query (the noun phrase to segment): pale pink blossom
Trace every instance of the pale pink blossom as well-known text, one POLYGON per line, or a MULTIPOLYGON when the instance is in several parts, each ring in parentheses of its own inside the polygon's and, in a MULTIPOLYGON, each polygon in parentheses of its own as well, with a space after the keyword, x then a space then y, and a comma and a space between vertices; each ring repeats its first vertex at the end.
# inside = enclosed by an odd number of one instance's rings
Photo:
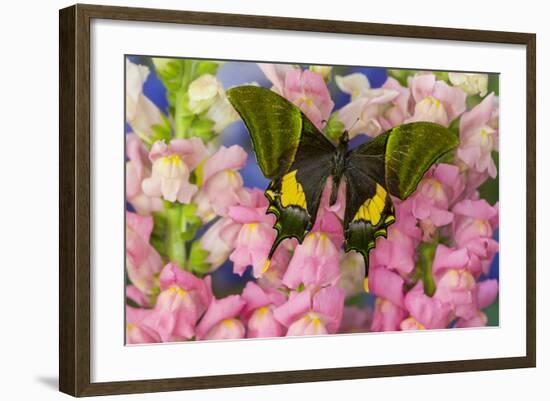
POLYGON ((227 99, 221 83, 216 77, 210 74, 204 74, 190 83, 188 91, 189 101, 188 107, 192 113, 197 114, 206 112, 206 116, 215 123, 212 128, 215 133, 220 133, 230 124, 240 118, 227 99))
POLYGON ((161 342, 161 338, 157 332, 143 323, 152 313, 151 309, 134 308, 126 305, 126 344, 139 344, 156 343, 161 342))
POLYGON ((473 316, 468 319, 464 319, 462 318, 458 319, 454 327, 459 328, 463 328, 482 327, 486 326, 488 321, 486 314, 483 311, 479 310, 473 314, 473 316))
MULTIPOLYGON (((151 309, 137 308, 127 305, 125 318, 126 320, 126 343, 129 344, 155 343, 160 342, 160 336, 153 330, 145 325, 142 324, 143 320, 153 311, 151 309)), ((136 287, 132 285, 128 285, 126 288, 126 298, 130 299, 141 307, 148 306, 149 301, 145 295, 136 287)))
POLYGON ((452 85, 457 86, 464 90, 468 95, 475 95, 479 94, 482 98, 487 94, 488 86, 488 74, 468 73, 463 73, 449 72, 448 76, 450 81, 452 85))
POLYGON ((228 148, 223 146, 213 155, 207 159, 199 174, 201 187, 194 201, 198 204, 199 214, 204 221, 208 221, 214 216, 226 216, 228 212, 229 207, 235 205, 239 202, 241 194, 243 190, 243 180, 241 176, 237 171, 245 165, 247 158, 246 152, 239 145, 235 145, 228 148))
POLYGON ((388 108, 392 101, 396 100, 400 94, 396 90, 381 88, 369 89, 360 93, 359 97, 353 100, 338 111, 338 118, 344 125, 350 136, 353 137, 359 134, 365 134, 374 137, 382 133, 388 124, 382 121, 382 117, 384 113, 388 108))
POLYGON ((126 298, 131 300, 135 303, 141 307, 148 307, 150 303, 150 301, 146 295, 139 289, 134 285, 127 285, 126 288, 125 295, 126 293, 126 298))
POLYGON ((324 121, 328 120, 334 105, 327 87, 322 75, 316 72, 309 70, 303 70, 286 66, 265 65, 259 65, 266 75, 266 77, 272 81, 275 91, 296 105, 309 119, 317 128, 321 129, 324 121), (284 81, 282 76, 284 73, 284 81))
POLYGON ((199 323, 196 328, 197 339, 202 340, 210 340, 237 339, 245 337, 245 327, 238 317, 245 304, 240 295, 231 295, 222 299, 217 299, 213 298, 204 316, 199 323))
POLYGON ((326 232, 314 231, 306 235, 302 244, 297 246, 283 278, 283 284, 290 288, 295 289, 301 285, 319 287, 335 282, 338 278, 340 273, 339 264, 340 255, 339 250, 326 232))
POLYGON ((372 321, 371 330, 376 332, 385 331, 396 331, 400 329, 400 324, 406 316, 406 311, 401 307, 387 300, 377 296, 375 303, 375 308, 372 321))
POLYGON ((472 327, 482 327, 487 325, 488 320, 486 314, 481 310, 492 304, 495 300, 498 294, 498 282, 494 279, 490 279, 478 283, 476 288, 477 306, 479 310, 467 319, 462 318, 458 319, 455 327, 459 328, 472 327))
POLYGON ((376 241, 376 247, 370 252, 370 264, 374 266, 379 265, 398 272, 404 275, 411 273, 415 267, 415 252, 421 236, 421 232, 417 225, 417 220, 412 214, 412 203, 410 199, 405 202, 395 202, 396 221, 388 229, 388 234, 387 238, 379 237, 376 241))
POLYGON ((276 273, 278 278, 288 264, 288 250, 281 243, 273 256, 267 270, 265 269, 268 256, 276 236, 276 231, 273 227, 276 218, 271 214, 266 214, 268 203, 264 195, 258 190, 249 190, 244 193, 239 204, 230 207, 228 215, 237 226, 233 226, 229 229, 221 232, 222 238, 235 249, 230 256, 230 260, 234 263, 233 270, 236 274, 242 275, 248 266, 252 266, 254 277, 261 277, 267 273, 271 274, 276 273))
POLYGON ((297 70, 298 68, 288 64, 281 64, 261 63, 256 64, 262 71, 266 77, 273 85, 271 89, 280 95, 284 96, 285 81, 287 73, 297 70))
POLYGON ((148 153, 146 148, 137 136, 131 133, 126 135, 126 154, 128 158, 126 165, 126 199, 139 214, 144 215, 150 215, 152 212, 162 210, 162 202, 160 198, 156 197, 150 197, 144 194, 142 188, 141 184, 144 178, 150 176, 151 172, 151 164, 148 158, 148 153))
POLYGON ((411 93, 409 88, 401 86, 397 80, 391 77, 389 77, 381 88, 397 91, 399 95, 393 99, 384 112, 380 119, 380 123, 383 129, 387 130, 403 123, 411 116, 409 105, 411 98, 411 93))
POLYGON ((493 118, 497 105, 495 96, 491 93, 480 103, 471 110, 463 114, 460 120, 460 143, 457 152, 457 157, 470 168, 480 173, 486 173, 494 179, 497 174, 496 166, 492 157, 492 152, 498 150, 498 131, 493 122, 493 118))
POLYGON ((142 138, 146 139, 151 136, 153 126, 162 123, 161 113, 154 103, 143 94, 143 85, 147 78, 150 72, 148 66, 138 65, 133 63, 127 59, 126 64, 126 120, 136 134, 142 138))
POLYGON ((248 338, 267 337, 279 337, 284 335, 286 330, 274 316, 274 309, 282 304, 286 301, 286 297, 280 292, 274 289, 263 289, 254 282, 248 282, 243 291, 242 298, 246 303, 244 308, 241 312, 241 318, 246 322, 248 338))
POLYGON ((156 197, 162 197, 166 200, 172 202, 178 201, 182 203, 189 203, 197 191, 197 186, 189 182, 189 178, 191 171, 195 169, 204 158, 207 151, 201 139, 194 137, 190 139, 173 139, 168 145, 162 141, 157 141, 153 146, 149 155, 150 160, 153 164, 151 177, 144 180, 142 186, 144 193, 149 196, 156 197))
POLYGON ((342 318, 344 303, 344 293, 342 289, 334 286, 328 286, 315 293, 307 289, 300 292, 292 292, 287 302, 275 309, 274 314, 275 318, 288 329, 286 336, 332 334, 338 331, 342 318))
POLYGON ((453 210, 456 216, 453 226, 454 238, 457 246, 468 250, 470 259, 468 269, 477 277, 482 272, 487 274, 493 258, 499 249, 499 245, 497 241, 492 238, 495 229, 498 223, 498 204, 491 207, 485 199, 479 200, 464 200, 456 204, 453 210))
POLYGON ((457 87, 452 87, 443 81, 438 81, 433 73, 427 74, 418 74, 411 78, 409 82, 413 99, 415 103, 413 116, 405 122, 424 121, 428 121, 447 126, 456 118, 466 110, 466 93, 461 89, 457 87))
POLYGON ((206 232, 200 237, 200 248, 208 252, 205 262, 210 264, 209 272, 214 271, 224 263, 232 252, 233 248, 221 237, 221 233, 225 232, 227 236, 231 229, 235 230, 237 227, 231 219, 227 218, 221 218, 208 228, 206 232))
POLYGON ((446 328, 449 323, 451 314, 451 310, 450 306, 439 299, 435 297, 430 297, 425 294, 422 282, 420 280, 407 294, 405 297, 405 307, 413 319, 420 324, 421 328, 430 329, 437 329, 446 328))
POLYGON ((453 219, 453 213, 448 210, 464 190, 465 185, 460 174, 459 168, 453 165, 442 163, 430 169, 421 181, 412 197, 412 213, 416 218, 420 220, 420 226, 423 230, 423 240, 429 242, 436 229, 451 223, 453 219))
POLYGON ((130 212, 126 212, 126 271, 131 282, 141 291, 148 295, 156 284, 156 274, 161 271, 162 265, 162 259, 156 250, 151 246, 149 242, 153 227, 154 222, 151 216, 143 216, 130 212))
POLYGON ((164 342, 169 341, 181 341, 190 339, 195 336, 195 325, 210 303, 212 298, 210 277, 206 276, 203 280, 182 269, 175 263, 169 263, 163 269, 160 275, 160 292, 153 313, 144 320, 144 324, 156 331, 164 342))
POLYGON ((397 273, 381 266, 372 266, 369 271, 368 284, 368 291, 383 299, 390 301, 394 304, 404 309, 404 279, 397 273))

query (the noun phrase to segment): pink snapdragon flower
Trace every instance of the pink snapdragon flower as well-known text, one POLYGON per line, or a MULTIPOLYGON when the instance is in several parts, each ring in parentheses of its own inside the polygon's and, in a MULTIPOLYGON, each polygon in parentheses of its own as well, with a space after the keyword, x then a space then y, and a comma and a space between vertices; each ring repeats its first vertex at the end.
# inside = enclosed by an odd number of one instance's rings
POLYGON ((273 227, 274 221, 274 216, 266 213, 268 201, 260 190, 247 190, 243 196, 240 204, 230 207, 228 215, 234 223, 239 225, 238 230, 234 226, 229 230, 225 230, 221 233, 222 237, 234 250, 230 256, 230 260, 234 263, 233 270, 236 274, 242 275, 248 266, 252 265, 254 277, 261 277, 267 272, 280 272, 282 268, 286 269, 288 261, 288 252, 283 245, 279 246, 272 259, 268 270, 264 271, 266 261, 273 242, 276 237, 276 231, 273 227))
POLYGON ((143 323, 150 315, 153 311, 150 309, 143 309, 126 306, 126 344, 144 344, 161 342, 160 336, 152 329, 143 323))
POLYGON ((309 119, 317 128, 321 129, 323 125, 323 121, 327 121, 334 106, 334 104, 322 75, 316 72, 309 70, 303 70, 286 66, 277 66, 260 64, 260 68, 273 83, 273 89, 278 93, 296 105, 309 119), (281 76, 284 74, 284 82, 281 76))
POLYGON ((394 304, 404 309, 404 279, 397 273, 382 266, 372 266, 369 271, 368 284, 368 291, 386 300, 390 301, 394 304))
POLYGON ((413 116, 405 122, 424 121, 428 121, 440 124, 447 127, 452 121, 466 110, 466 93, 461 89, 457 87, 452 87, 443 81, 437 81, 434 74, 418 74, 411 78, 409 82, 413 99, 415 103, 413 116))
POLYGON ((487 274, 493 258, 499 249, 499 243, 492 238, 494 231, 498 224, 498 204, 491 207, 485 199, 479 200, 464 200, 456 204, 453 210, 456 216, 453 226, 454 236, 457 246, 468 250, 470 259, 468 268, 473 275, 478 277, 481 272, 487 274))
POLYGON ((433 297, 444 303, 449 304, 457 317, 461 317, 465 319, 469 319, 473 317, 478 309, 476 291, 477 291, 475 278, 467 268, 469 261, 468 251, 465 249, 452 249, 440 244, 436 249, 435 255, 432 268, 434 277, 436 282, 436 291, 433 297))
POLYGON ((396 331, 400 329, 400 324, 406 316, 406 310, 390 301, 380 297, 377 297, 375 303, 375 308, 372 320, 371 331, 377 332, 384 331, 396 331))
POLYGON ((158 211, 162 209, 162 202, 160 198, 156 197, 150 197, 144 194, 141 185, 143 179, 151 174, 151 164, 148 158, 148 153, 145 147, 138 137, 134 134, 126 134, 126 154, 129 159, 126 164, 126 200, 132 205, 136 212, 142 215, 149 215, 154 211, 158 211))
POLYGON ((226 236, 232 236, 234 231, 238 230, 238 226, 229 218, 221 218, 208 228, 206 232, 200 237, 200 248, 208 252, 208 255, 205 261, 210 264, 209 272, 212 272, 222 265, 227 259, 233 250, 233 247, 228 244, 222 237, 222 232, 226 236))
POLYGON ((477 283, 477 304, 479 309, 475 315, 468 319, 459 319, 454 327, 464 328, 467 327, 481 327, 487 325, 487 315, 481 310, 492 304, 495 300, 498 293, 498 282, 494 278, 477 283))
POLYGON ((155 285, 156 274, 161 271, 162 265, 162 259, 156 250, 151 246, 149 242, 154 223, 152 216, 143 216, 130 212, 126 212, 126 268, 129 279, 139 290, 148 295, 155 285))
POLYGON ((409 88, 401 86, 397 80, 391 77, 390 76, 382 86, 383 89, 396 91, 400 94, 393 99, 380 118, 380 122, 383 129, 387 130, 401 124, 411 116, 409 108, 411 97, 411 93, 409 88))
POLYGON ((163 342, 188 340, 195 336, 195 325, 210 303, 212 296, 210 275, 202 280, 190 273, 181 269, 176 263, 169 263, 163 269, 160 275, 160 291, 154 311, 143 323, 159 334, 163 342))
POLYGON ((354 137, 358 134, 366 134, 372 137, 376 136, 383 132, 385 126, 390 125, 382 117, 384 113, 396 99, 400 96, 400 92, 396 90, 387 88, 382 88, 372 89, 366 76, 359 73, 354 73, 344 77, 336 76, 336 82, 340 90, 351 95, 351 102, 347 104, 338 111, 338 118, 349 132, 350 137, 354 137))
POLYGON ((143 138, 147 138, 151 136, 153 126, 162 123, 161 112, 154 103, 143 94, 143 85, 147 78, 150 72, 147 66, 135 64, 127 59, 126 62, 126 121, 131 126, 133 131, 143 138))
POLYGON ((417 220, 412 214, 412 201, 409 199, 403 202, 394 202, 396 217, 396 222, 389 226, 387 238, 379 237, 376 241, 376 247, 371 251, 369 260, 372 266, 379 265, 398 272, 403 275, 407 275, 413 271, 415 267, 415 251, 421 237, 421 232, 417 225, 417 220))
MULTIPOLYGON (((129 344, 155 343, 160 342, 160 336, 154 330, 141 323, 152 313, 152 309, 137 308, 126 305, 126 343, 129 344)), ((126 288, 126 297, 130 299, 140 306, 147 306, 149 302, 143 293, 136 287, 132 285, 128 285, 126 288)))
POLYGON ((241 311, 245 305, 245 301, 238 295, 232 295, 222 299, 217 299, 213 298, 204 316, 196 328, 197 340, 210 340, 237 339, 245 337, 245 327, 238 317, 241 311))
POLYGON ((300 292, 292 292, 287 302, 275 309, 274 314, 275 318, 288 329, 286 336, 332 334, 338 331, 342 318, 344 303, 344 291, 340 288, 334 286, 330 286, 322 289, 315 293, 307 289, 300 292))
POLYGON ((302 244, 297 246, 283 278, 283 284, 289 288, 296 289, 302 284, 308 287, 320 287, 334 282, 338 279, 340 272, 339 264, 340 256, 339 249, 325 232, 313 231, 307 234, 302 244))
POLYGON ((284 96, 285 81, 287 73, 297 70, 299 68, 288 64, 257 63, 257 65, 264 74, 268 80, 272 82, 272 90, 282 96, 284 96))
POLYGON ((247 338, 272 337, 279 337, 285 335, 285 330, 281 323, 274 318, 274 309, 282 304, 286 301, 286 297, 280 292, 274 289, 270 289, 264 290, 254 282, 249 281, 243 291, 242 299, 247 303, 241 312, 241 318, 246 322, 247 328, 247 338))
POLYGON ((436 229, 451 223, 453 219, 453 213, 448 210, 456 200, 462 193, 465 187, 463 180, 458 167, 449 164, 441 163, 430 169, 420 183, 412 198, 412 213, 416 218, 420 220, 420 226, 423 231, 423 240, 429 242, 436 229))
POLYGON ((196 168, 206 155, 207 151, 201 139, 195 137, 188 139, 172 139, 169 145, 161 141, 155 142, 150 152, 149 157, 153 164, 151 177, 144 180, 142 186, 144 193, 149 196, 156 197, 162 197, 166 200, 172 202, 178 201, 182 203, 189 203, 194 195, 197 191, 197 186, 189 182, 190 173, 196 168))
POLYGON ((493 118, 497 105, 495 96, 491 93, 480 103, 471 110, 463 114, 460 120, 460 143, 457 152, 457 157, 470 168, 479 173, 487 174, 494 179, 497 173, 497 169, 492 157, 492 152, 498 149, 498 128, 493 118))
POLYGON ((241 176, 237 171, 245 165, 247 158, 246 152, 239 145, 234 145, 228 148, 223 145, 216 153, 206 160, 202 169, 200 170, 199 179, 201 187, 194 200, 198 205, 198 214, 202 217, 204 221, 208 221, 217 215, 220 216, 227 216, 229 207, 237 204, 243 189, 243 180, 241 176))
POLYGON ((435 297, 429 297, 424 292, 423 285, 420 280, 406 295, 404 303, 406 308, 411 316, 401 323, 401 330, 420 329, 439 329, 446 328, 449 323, 451 312, 450 306, 439 299, 435 297))

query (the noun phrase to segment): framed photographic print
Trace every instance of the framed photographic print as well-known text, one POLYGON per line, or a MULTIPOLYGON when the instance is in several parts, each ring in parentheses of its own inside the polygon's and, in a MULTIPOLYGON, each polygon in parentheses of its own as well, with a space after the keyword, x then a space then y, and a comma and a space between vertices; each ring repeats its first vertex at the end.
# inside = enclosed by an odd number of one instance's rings
POLYGON ((528 367, 535 367, 535 34, 83 5, 60 10, 60 391, 76 396, 162 391, 528 367))

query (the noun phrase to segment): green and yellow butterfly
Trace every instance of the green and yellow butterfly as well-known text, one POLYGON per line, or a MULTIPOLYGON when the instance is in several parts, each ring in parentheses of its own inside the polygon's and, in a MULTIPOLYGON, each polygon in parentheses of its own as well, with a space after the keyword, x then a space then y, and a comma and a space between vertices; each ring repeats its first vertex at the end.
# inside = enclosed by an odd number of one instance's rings
POLYGON ((418 122, 401 125, 386 132, 352 150, 348 150, 349 137, 347 131, 343 132, 336 146, 331 143, 295 105, 271 90, 255 86, 240 86, 227 90, 227 97, 244 122, 250 134, 258 165, 265 177, 272 180, 265 192, 269 203, 268 212, 276 216, 275 228, 278 233, 264 266, 264 271, 268 268, 273 253, 284 239, 294 237, 301 243, 315 221, 324 187, 330 176, 333 183, 329 202, 332 206, 337 200, 338 188, 343 178, 346 183, 346 201, 343 225, 345 236, 344 251, 356 250, 364 256, 367 276, 369 251, 374 248, 376 237, 387 237, 387 227, 395 221, 394 207, 390 195, 404 200, 414 191, 423 175, 438 158, 458 145, 458 139, 451 131, 437 124, 425 122, 418 122))

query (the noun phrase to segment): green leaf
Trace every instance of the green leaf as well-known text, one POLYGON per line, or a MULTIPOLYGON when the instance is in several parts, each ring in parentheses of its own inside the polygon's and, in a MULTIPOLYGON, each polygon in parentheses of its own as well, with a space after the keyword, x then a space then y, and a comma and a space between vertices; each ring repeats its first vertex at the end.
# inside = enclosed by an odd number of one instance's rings
POLYGON ((162 123, 152 126, 152 132, 153 132, 148 141, 150 144, 149 146, 155 143, 156 141, 161 140, 168 142, 170 141, 172 133, 171 125, 169 119, 161 112, 162 123))
POLYGON ((195 241, 191 246, 189 258, 188 263, 188 267, 192 272, 197 273, 202 275, 207 273, 212 265, 206 261, 209 255, 209 252, 201 248, 200 241, 195 241))
POLYGON ((466 101, 467 109, 471 110, 473 108, 479 104, 484 99, 478 94, 474 95, 471 95, 466 98, 466 101))
POLYGON ((212 61, 196 61, 196 62, 193 75, 193 79, 195 79, 199 77, 204 74, 208 74, 215 75, 221 63, 212 61))
POLYGON ((214 125, 215 125, 214 121, 203 115, 204 116, 197 116, 194 120, 193 124, 190 128, 192 135, 200 138, 206 143, 210 142, 216 135, 213 129, 214 125))
POLYGON ((196 215, 197 205, 193 204, 184 204, 180 206, 181 210, 180 219, 180 233, 183 239, 187 241, 193 239, 198 229, 202 223, 201 219, 196 215))
POLYGON ((498 326, 499 324, 499 298, 497 297, 495 301, 490 305, 486 308, 484 309, 484 313, 486 314, 488 319, 487 326, 498 326))
POLYGON ((489 74, 488 81, 488 92, 489 94, 493 92, 497 97, 499 94, 499 74, 489 74))
MULTIPOLYGON (((494 179, 489 177, 478 189, 481 198, 485 199, 493 206, 499 199, 499 181, 498 176, 494 179)), ((494 161, 497 168, 497 174, 499 169, 499 152, 492 152, 492 156, 494 161)))

